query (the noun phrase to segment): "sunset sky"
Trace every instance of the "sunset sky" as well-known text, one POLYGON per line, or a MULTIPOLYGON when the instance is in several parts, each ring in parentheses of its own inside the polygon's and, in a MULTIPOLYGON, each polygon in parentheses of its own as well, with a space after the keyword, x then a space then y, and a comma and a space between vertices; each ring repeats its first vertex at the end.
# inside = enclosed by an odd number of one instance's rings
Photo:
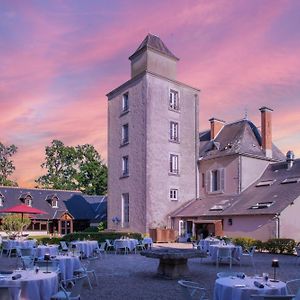
POLYGON ((106 162, 107 154, 107 93, 129 79, 130 73, 129 57, 149 32, 158 35, 175 55, 180 58, 178 69, 178 80, 201 89, 200 98, 200 130, 208 129, 210 117, 217 117, 229 122, 243 118, 246 110, 250 120, 260 127, 260 116, 259 107, 266 106, 273 108, 273 142, 285 153, 290 149, 300 158, 300 0, 253 0, 249 1, 235 0, 196 1, 168 0, 137 1, 129 0, 105 0, 25 1, 1 0, 0 5, 0 103, 1 110, 0 129, 0 141, 6 145, 15 144, 19 151, 13 158, 17 170, 11 178, 24 187, 32 187, 36 178, 42 174, 41 164, 44 159, 45 146, 50 144, 53 139, 59 139, 67 145, 93 144, 106 162))

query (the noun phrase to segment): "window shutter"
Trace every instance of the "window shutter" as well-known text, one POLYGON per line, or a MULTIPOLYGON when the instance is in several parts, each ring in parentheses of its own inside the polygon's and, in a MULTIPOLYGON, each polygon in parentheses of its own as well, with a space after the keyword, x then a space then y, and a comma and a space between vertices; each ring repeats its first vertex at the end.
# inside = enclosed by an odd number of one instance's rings
POLYGON ((225 169, 223 168, 221 169, 220 170, 220 190, 223 192, 225 188, 225 169))
POLYGON ((206 192, 210 192, 211 191, 210 182, 210 171, 207 171, 206 174, 206 178, 205 182, 206 192))

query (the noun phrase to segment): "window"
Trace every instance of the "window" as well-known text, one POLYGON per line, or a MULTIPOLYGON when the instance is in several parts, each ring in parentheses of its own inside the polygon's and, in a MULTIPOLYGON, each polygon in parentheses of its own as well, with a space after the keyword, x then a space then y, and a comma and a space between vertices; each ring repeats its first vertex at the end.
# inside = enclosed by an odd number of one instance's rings
POLYGON ((129 128, 128 124, 126 124, 122 126, 122 139, 121 144, 123 145, 128 143, 129 141, 129 128))
POLYGON ((174 174, 178 174, 179 172, 178 159, 178 155, 172 154, 170 154, 170 173, 174 174))
POLYGON ((218 203, 212 206, 209 210, 212 211, 222 211, 229 207, 230 205, 230 201, 228 200, 223 200, 218 203))
POLYGON ((298 177, 295 177, 291 178, 287 178, 282 181, 281 184, 297 183, 300 181, 300 178, 298 177))
POLYGON ((29 195, 25 197, 27 198, 24 199, 24 204, 30 206, 32 206, 32 197, 29 195))
POLYGON ((205 175, 206 174, 202 173, 202 188, 205 188, 205 175))
POLYGON ((178 199, 178 189, 170 189, 170 200, 173 201, 177 201, 178 199))
POLYGON ((0 192, 0 206, 1 208, 4 204, 4 197, 0 192))
POLYGON ((122 156, 122 176, 128 176, 129 174, 129 161, 128 156, 124 156, 123 158, 122 156))
POLYGON ((207 192, 215 193, 224 191, 224 170, 223 168, 221 169, 215 169, 207 172, 206 188, 207 192))
POLYGON ((179 133, 178 135, 179 124, 176 122, 171 121, 170 124, 170 141, 178 142, 179 140, 179 133))
POLYGON ((57 197, 53 197, 51 203, 52 203, 52 207, 54 208, 58 208, 58 198, 57 197))
POLYGON ((267 208, 274 204, 276 202, 272 201, 267 201, 269 202, 261 202, 257 203, 254 205, 253 205, 248 209, 262 209, 267 208))
POLYGON ((177 110, 178 112, 179 108, 179 97, 178 92, 174 90, 170 90, 169 101, 169 108, 174 109, 172 110, 177 110))
POLYGON ((122 227, 128 227, 129 223, 129 193, 123 193, 122 196, 122 227))
POLYGON ((128 92, 124 94, 123 93, 122 102, 122 111, 124 112, 128 111, 129 107, 129 96, 128 92))
POLYGON ((257 185, 256 183, 256 187, 267 186, 273 185, 272 184, 276 181, 274 180, 263 180, 265 181, 260 181, 257 185))

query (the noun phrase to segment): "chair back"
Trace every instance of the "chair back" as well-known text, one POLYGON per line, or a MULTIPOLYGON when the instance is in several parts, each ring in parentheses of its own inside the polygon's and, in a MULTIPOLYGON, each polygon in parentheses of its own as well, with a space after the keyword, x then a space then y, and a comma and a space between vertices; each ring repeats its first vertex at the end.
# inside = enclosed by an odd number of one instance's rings
POLYGON ((107 246, 113 246, 108 238, 107 240, 106 238, 106 242, 107 246))
POLYGON ((228 247, 218 247, 217 253, 217 257, 220 258, 231 258, 232 256, 232 248, 228 247))
POLYGON ((251 246, 249 249, 249 254, 253 256, 255 252, 256 248, 256 246, 251 246))
POLYGON ((68 251, 69 250, 66 242, 64 241, 60 241, 60 245, 63 251, 68 251))
POLYGON ((21 258, 23 269, 32 269, 34 265, 34 257, 32 256, 21 256, 21 258))
POLYGON ((48 260, 50 261, 43 260, 39 260, 35 262, 36 266, 38 266, 41 271, 46 271, 48 268, 48 271, 57 272, 59 272, 59 261, 57 260, 48 260))
POLYGON ((1 285, 0 288, 0 299, 3 300, 8 300, 15 299, 19 300, 20 299, 21 289, 20 284, 18 285, 13 284, 15 285, 1 285))
POLYGON ((295 248, 297 256, 298 257, 300 257, 300 247, 299 246, 295 247, 295 248))
POLYGON ((9 242, 8 240, 3 240, 2 243, 2 248, 5 250, 9 250, 10 249, 9 242))
POLYGON ((103 251, 101 252, 105 251, 106 243, 107 242, 104 242, 100 243, 100 248, 99 246, 100 251, 103 251))
POLYGON ((190 300, 196 299, 203 300, 207 300, 208 298, 207 290, 198 283, 190 281, 183 280, 179 280, 178 283, 182 289, 183 292, 185 296, 185 299, 190 300))
POLYGON ((84 280, 88 279, 87 278, 87 275, 83 275, 83 276, 77 278, 73 278, 74 282, 74 285, 69 296, 70 299, 80 299, 80 295, 82 288, 84 280))

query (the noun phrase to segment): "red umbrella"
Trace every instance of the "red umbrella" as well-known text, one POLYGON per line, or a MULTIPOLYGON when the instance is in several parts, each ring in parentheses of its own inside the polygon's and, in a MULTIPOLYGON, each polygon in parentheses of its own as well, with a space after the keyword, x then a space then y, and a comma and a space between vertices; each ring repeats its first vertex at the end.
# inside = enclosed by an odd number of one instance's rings
POLYGON ((48 213, 44 211, 24 204, 19 204, 21 205, 16 205, 12 207, 5 209, 0 210, 0 213, 21 213, 22 215, 22 221, 23 219, 23 214, 46 214, 48 213))

